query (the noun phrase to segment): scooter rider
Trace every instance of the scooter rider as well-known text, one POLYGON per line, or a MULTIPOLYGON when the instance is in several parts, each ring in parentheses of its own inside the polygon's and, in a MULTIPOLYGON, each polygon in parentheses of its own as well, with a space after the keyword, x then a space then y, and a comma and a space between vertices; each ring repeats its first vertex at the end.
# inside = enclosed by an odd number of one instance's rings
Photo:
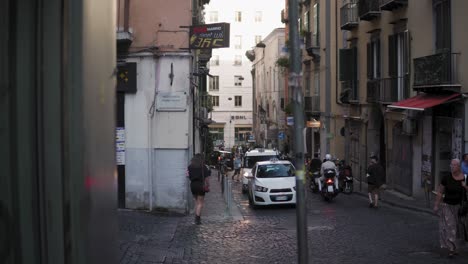
POLYGON ((338 183, 337 178, 338 174, 338 170, 335 164, 331 159, 332 159, 332 156, 330 154, 326 154, 325 157, 325 161, 322 163, 320 171, 321 176, 318 180, 319 191, 323 190, 322 189, 322 183, 325 178, 324 175, 324 171, 328 169, 332 169, 335 170, 335 178, 334 180, 335 184, 335 188, 338 189, 338 183))

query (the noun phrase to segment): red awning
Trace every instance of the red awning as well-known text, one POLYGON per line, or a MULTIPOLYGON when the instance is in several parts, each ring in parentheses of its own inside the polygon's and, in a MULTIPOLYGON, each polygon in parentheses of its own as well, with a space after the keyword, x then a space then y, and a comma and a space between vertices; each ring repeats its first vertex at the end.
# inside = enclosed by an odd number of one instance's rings
POLYGON ((405 109, 422 111, 428 108, 434 107, 434 106, 442 104, 461 95, 458 93, 450 93, 448 94, 420 94, 416 96, 400 101, 388 106, 388 107, 393 108, 405 109))

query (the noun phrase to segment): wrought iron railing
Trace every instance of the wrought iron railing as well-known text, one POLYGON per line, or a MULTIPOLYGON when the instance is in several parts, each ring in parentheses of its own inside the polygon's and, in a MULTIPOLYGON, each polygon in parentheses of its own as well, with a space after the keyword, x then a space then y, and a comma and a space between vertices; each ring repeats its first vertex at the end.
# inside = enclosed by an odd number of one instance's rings
POLYGON ((346 103, 355 103, 359 101, 359 97, 358 91, 359 87, 358 82, 357 80, 350 80, 346 81, 341 81, 341 86, 342 90, 341 91, 340 98, 341 102, 346 103))
POLYGON ((402 77, 395 77, 385 78, 381 79, 380 89, 379 94, 379 102, 384 103, 391 103, 399 101, 405 99, 409 98, 410 90, 409 80, 409 76, 407 75, 402 77))
POLYGON ((370 103, 374 103, 379 102, 380 96, 380 85, 381 81, 380 79, 376 79, 374 80, 368 80, 367 83, 367 102, 370 103))
POLYGON ((370 20, 380 15, 381 10, 380 12, 379 0, 360 0, 358 4, 358 13, 361 20, 370 20))
POLYGON ((351 1, 347 3, 340 8, 340 13, 341 29, 348 30, 357 26, 359 22, 358 9, 358 5, 356 0, 351 0, 351 1))
POLYGON ((459 78, 459 57, 460 53, 443 52, 432 55, 414 59, 414 89, 444 86, 456 86, 460 85, 459 78))

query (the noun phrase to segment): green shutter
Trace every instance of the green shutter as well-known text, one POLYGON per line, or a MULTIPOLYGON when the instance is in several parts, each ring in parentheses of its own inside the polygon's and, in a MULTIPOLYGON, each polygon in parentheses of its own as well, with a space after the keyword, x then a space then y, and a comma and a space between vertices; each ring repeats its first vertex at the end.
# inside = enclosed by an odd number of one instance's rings
POLYGON ((388 42, 389 44, 388 54, 389 58, 389 77, 398 77, 397 54, 397 35, 391 35, 387 38, 390 40, 388 42))

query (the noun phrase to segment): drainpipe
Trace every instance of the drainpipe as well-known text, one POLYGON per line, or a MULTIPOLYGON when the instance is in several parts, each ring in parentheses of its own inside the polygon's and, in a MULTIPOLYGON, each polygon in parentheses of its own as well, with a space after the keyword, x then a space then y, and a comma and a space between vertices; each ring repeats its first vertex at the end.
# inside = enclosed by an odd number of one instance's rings
POLYGON ((326 7, 325 11, 326 17, 326 48, 325 46, 326 57, 325 55, 326 60, 325 65, 327 65, 326 70, 325 107, 325 114, 326 140, 325 153, 330 153, 330 138, 327 136, 330 134, 331 102, 331 78, 330 65, 331 61, 330 56, 330 33, 331 27, 330 22, 331 24, 330 11, 330 1, 326 1, 326 7))
POLYGON ((338 79, 339 72, 338 74, 339 66, 339 59, 338 36, 338 31, 336 28, 338 25, 338 13, 337 6, 335 6, 335 51, 335 65, 336 69, 335 80, 335 91, 336 89, 335 100, 336 104, 339 105, 343 106, 343 103, 339 100, 338 99, 339 92, 338 91, 338 86, 339 78, 338 79))

